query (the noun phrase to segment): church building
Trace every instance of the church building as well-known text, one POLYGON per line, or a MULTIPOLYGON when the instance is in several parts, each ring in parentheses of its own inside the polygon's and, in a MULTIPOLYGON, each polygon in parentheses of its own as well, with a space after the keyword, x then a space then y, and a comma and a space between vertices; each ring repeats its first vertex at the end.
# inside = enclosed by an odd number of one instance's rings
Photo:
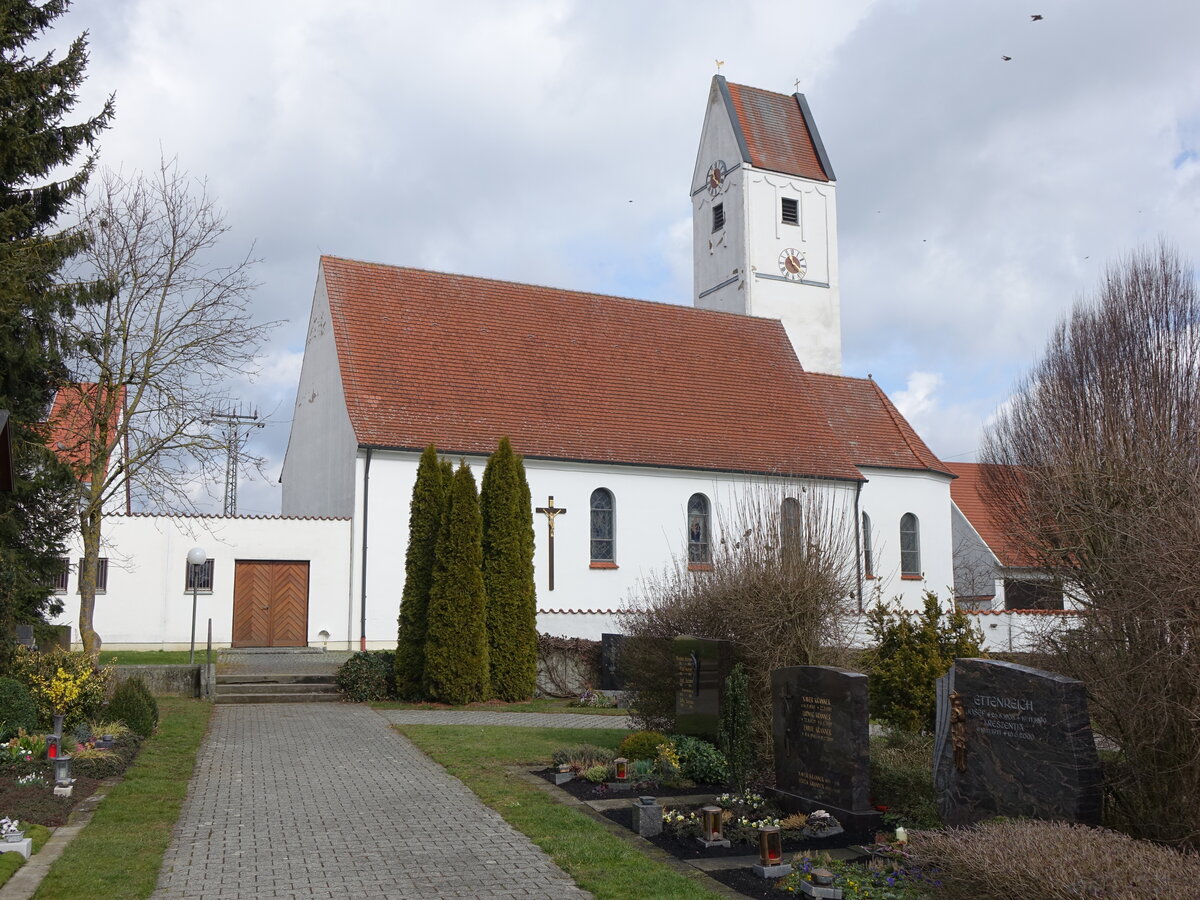
POLYGON ((836 512, 855 550, 857 600, 898 597, 916 607, 926 586, 947 597, 954 580, 949 467, 935 456, 873 380, 842 376, 835 175, 806 99, 728 83, 718 75, 712 82, 695 166, 688 189, 693 207, 695 284, 691 307, 329 257, 320 260, 288 451, 282 473, 283 515, 349 519, 349 640, 373 647, 394 646, 407 540, 408 506, 420 453, 431 442, 444 457, 467 460, 479 478, 487 456, 506 435, 524 459, 535 510, 535 567, 539 631, 592 638, 619 628, 613 614, 635 596, 643 579, 676 564, 703 579, 733 509, 765 489, 782 504, 783 520, 802 519, 815 504, 836 512))

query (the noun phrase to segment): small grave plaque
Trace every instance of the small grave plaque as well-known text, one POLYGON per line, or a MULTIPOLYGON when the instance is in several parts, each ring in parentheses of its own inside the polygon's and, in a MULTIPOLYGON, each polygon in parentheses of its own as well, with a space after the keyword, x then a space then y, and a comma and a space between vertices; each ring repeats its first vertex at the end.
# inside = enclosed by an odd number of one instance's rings
POLYGON ((998 815, 1099 824, 1101 809, 1101 777, 1083 682, 1013 663, 981 659, 958 659, 949 673, 938 680, 938 708, 933 777, 941 815, 949 826, 963 826, 998 815))
POLYGON ((707 639, 690 636, 680 636, 674 639, 674 653, 677 667, 676 720, 676 733, 699 737, 715 742, 719 730, 720 698, 724 683, 733 665, 732 645, 728 641, 707 639))
POLYGON ((796 666, 772 671, 773 728, 777 795, 781 803, 791 811, 810 812, 821 807, 838 819, 845 831, 855 834, 873 833, 879 822, 879 815, 870 803, 869 756, 868 677, 863 674, 828 666, 796 666))
POLYGON ((625 689, 625 677, 620 668, 620 655, 627 638, 625 634, 607 633, 601 633, 601 658, 600 691, 617 691, 625 689))

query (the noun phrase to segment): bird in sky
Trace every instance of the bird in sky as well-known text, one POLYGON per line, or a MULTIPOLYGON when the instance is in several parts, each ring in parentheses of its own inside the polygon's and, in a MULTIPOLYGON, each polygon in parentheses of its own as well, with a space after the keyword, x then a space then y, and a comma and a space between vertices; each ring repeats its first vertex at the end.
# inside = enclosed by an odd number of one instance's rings
POLYGON ((1044 16, 1040 14, 1031 14, 1031 21, 1042 21, 1044 18, 1044 16))
POLYGON ((1004 61, 1011 61, 1012 57, 1010 56, 1004 55, 1000 58, 1004 61))

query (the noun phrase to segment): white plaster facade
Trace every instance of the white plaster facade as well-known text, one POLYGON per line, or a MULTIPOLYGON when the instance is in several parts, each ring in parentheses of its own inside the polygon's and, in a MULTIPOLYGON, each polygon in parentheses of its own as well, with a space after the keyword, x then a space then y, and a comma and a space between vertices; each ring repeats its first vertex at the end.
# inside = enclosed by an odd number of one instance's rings
MULTIPOLYGON (((105 519, 101 556, 108 559, 107 589, 97 594, 93 624, 107 649, 188 649, 191 633, 192 593, 186 587, 187 551, 199 545, 214 562, 212 591, 197 593, 196 642, 201 649, 206 644, 208 619, 212 618, 214 646, 230 647, 232 635, 234 573, 236 560, 309 561, 308 639, 311 646, 323 646, 322 630, 329 632, 328 647, 344 649, 358 636, 351 632, 353 598, 348 591, 351 523, 346 519, 295 519, 260 516, 253 517, 117 515, 105 519)), ((77 539, 69 548, 70 570, 66 592, 58 595, 65 609, 52 623, 71 626, 73 638, 78 641, 79 601, 77 563, 82 551, 77 539)))
POLYGON ((693 215, 694 301, 697 307, 781 320, 802 365, 809 371, 841 374, 840 286, 838 268, 836 190, 834 181, 822 182, 760 169, 751 164, 739 139, 721 79, 713 79, 691 186, 693 215), (806 266, 803 275, 787 275, 782 259, 789 250, 797 252, 806 266), (784 197, 797 201, 797 224, 783 223, 780 211, 784 197), (718 188, 709 178, 714 166, 725 172, 718 188), (724 226, 715 228, 714 207, 721 204, 724 226))

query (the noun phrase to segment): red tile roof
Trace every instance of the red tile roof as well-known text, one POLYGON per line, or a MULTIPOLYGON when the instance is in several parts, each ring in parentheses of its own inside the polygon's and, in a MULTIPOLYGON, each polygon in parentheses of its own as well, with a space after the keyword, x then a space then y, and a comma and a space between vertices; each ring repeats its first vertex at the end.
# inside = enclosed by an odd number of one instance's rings
POLYGON ((824 408, 833 432, 845 441, 850 458, 859 466, 933 471, 953 475, 951 468, 933 453, 873 380, 806 372, 810 393, 824 408))
POLYGON ((501 436, 508 435, 519 452, 534 457, 861 480, 843 443, 833 433, 779 321, 580 292, 322 257, 348 412, 360 444, 417 450, 433 442, 445 453, 490 453, 501 436))
MULTIPOLYGON (((93 439, 97 431, 96 414, 101 398, 96 383, 81 383, 62 386, 56 393, 47 422, 46 445, 59 455, 60 459, 80 473, 80 480, 90 483, 91 477, 87 471, 93 448, 93 439)), ((121 389, 111 411, 108 441, 110 448, 116 444, 115 432, 123 407, 125 389, 121 389)))
POLYGON ((988 546, 1002 566, 1026 567, 1034 564, 1029 555, 1012 535, 1014 530, 1011 524, 1006 522, 1005 515, 985 493, 983 479, 987 465, 975 463, 949 463, 949 468, 958 477, 951 485, 951 496, 954 503, 988 546))
POLYGON ((833 179, 823 162, 818 147, 819 137, 815 137, 801 107, 800 94, 786 95, 747 86, 729 83, 728 88, 733 107, 751 156, 750 162, 757 168, 827 182, 833 179))

